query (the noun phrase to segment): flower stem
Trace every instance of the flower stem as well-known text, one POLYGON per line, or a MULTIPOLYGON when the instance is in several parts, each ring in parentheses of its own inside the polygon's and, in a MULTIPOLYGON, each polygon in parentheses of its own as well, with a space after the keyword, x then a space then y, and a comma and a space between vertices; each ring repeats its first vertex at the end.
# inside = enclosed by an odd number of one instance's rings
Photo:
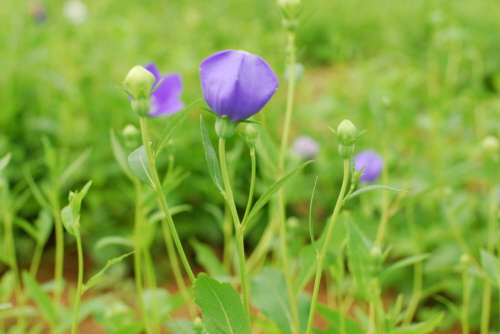
POLYGON ((469 278, 468 273, 468 266, 463 266, 462 271, 462 277, 463 295, 463 299, 461 316, 462 334, 469 334, 469 325, 468 316, 470 296, 469 278))
MULTIPOLYGON (((55 198, 52 201, 52 207, 54 219, 55 237, 55 253, 55 264, 54 279, 55 283, 54 298, 54 303, 57 310, 61 303, 62 290, 63 286, 63 272, 64 250, 64 235, 62 222, 60 214, 61 209, 60 208, 59 201, 55 198)), ((52 196, 54 197, 57 195, 55 194, 52 196)))
POLYGON ((83 273, 84 269, 83 256, 83 252, 80 232, 79 230, 79 226, 74 226, 74 233, 76 240, 77 244, 78 264, 78 269, 77 288, 74 307, 73 316, 72 334, 78 334, 78 318, 79 308, 81 297, 81 292, 83 281, 83 273))
POLYGON ((164 194, 162 188, 156 169, 152 151, 149 142, 148 126, 146 117, 140 117, 140 122, 143 144, 145 148, 148 161, 152 176, 153 186, 157 192, 160 204, 165 214, 169 229, 186 271, 190 279, 192 284, 194 284, 195 278, 186 256, 178 235, 164 194))
MULTIPOLYGON (((389 195, 387 191, 383 191, 382 194, 382 208, 381 217, 375 243, 375 245, 381 248, 384 240, 388 222, 389 218, 389 195)), ((387 168, 383 168, 382 173, 382 184, 385 185, 388 183, 388 173, 387 168)))
POLYGON ((312 328, 316 309, 319 290, 324 263, 329 244, 335 225, 338 215, 343 204, 343 199, 346 191, 349 178, 349 169, 350 159, 344 159, 344 171, 343 180, 340 192, 332 215, 328 227, 325 240, 322 248, 321 253, 317 259, 318 261, 314 287, 312 298, 312 302, 309 317, 307 329, 306 333, 309 334, 312 332, 312 328))
POLYGON ((248 221, 247 220, 248 213, 249 213, 251 208, 254 191, 255 186, 256 170, 256 159, 255 148, 251 146, 250 150, 251 164, 251 177, 250 186, 247 204, 244 216, 243 217, 242 224, 242 228, 245 228, 248 221))
POLYGON ((241 287, 242 291, 244 308, 248 320, 250 320, 249 297, 249 289, 247 279, 245 263, 244 242, 244 231, 241 226, 234 199, 229 178, 227 167, 225 151, 225 140, 221 138, 219 140, 219 153, 221 169, 224 185, 224 192, 223 194, 225 199, 228 204, 232 214, 237 244, 239 263, 241 287))
POLYGON ((139 180, 134 180, 136 196, 135 211, 134 238, 135 242, 134 264, 135 280, 136 289, 138 296, 139 306, 142 316, 144 323, 145 330, 147 334, 153 334, 150 327, 147 313, 145 308, 143 294, 142 258, 143 245, 142 236, 142 222, 143 218, 142 193, 142 186, 139 180))

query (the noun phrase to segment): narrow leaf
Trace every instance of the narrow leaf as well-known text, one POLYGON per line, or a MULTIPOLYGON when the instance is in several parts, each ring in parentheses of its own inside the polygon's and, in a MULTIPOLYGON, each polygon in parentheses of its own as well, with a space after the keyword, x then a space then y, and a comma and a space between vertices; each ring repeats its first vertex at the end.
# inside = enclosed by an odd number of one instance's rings
POLYGON ((4 170, 7 165, 9 164, 11 157, 11 153, 9 152, 1 159, 0 160, 0 172, 4 170))
POLYGON ((351 199, 363 193, 374 190, 380 189, 393 191, 410 193, 409 192, 409 191, 404 190, 386 186, 380 185, 370 185, 372 186, 367 186, 358 190, 353 192, 350 196, 344 199, 344 203, 351 199))
POLYGON ((223 277, 228 276, 228 274, 221 262, 217 257, 211 248, 195 239, 189 240, 195 251, 197 262, 206 269, 208 273, 212 276, 219 277, 223 277))
POLYGON ((104 247, 110 245, 120 245, 125 246, 134 247, 134 241, 129 238, 118 236, 110 236, 102 238, 96 243, 95 248, 97 250, 99 250, 104 247))
POLYGON ((418 323, 403 327, 396 328, 391 331, 390 334, 424 334, 433 333, 436 328, 441 322, 444 316, 444 313, 434 314, 428 321, 418 323))
POLYGON ((309 228, 311 243, 314 249, 314 251, 317 257, 319 257, 319 253, 316 247, 315 242, 313 226, 312 215, 313 201, 315 190, 317 184, 318 176, 317 176, 315 181, 311 197, 309 215, 309 228))
POLYGON ((228 283, 221 283, 205 274, 201 273, 197 278, 194 285, 195 299, 195 303, 200 307, 203 317, 203 322, 207 330, 211 334, 250 334, 250 324, 246 315, 238 292, 228 283))
POLYGON ((431 254, 427 253, 425 254, 421 254, 414 256, 409 257, 399 261, 391 265, 382 271, 380 279, 383 280, 389 274, 393 271, 397 269, 417 263, 423 261, 431 256, 431 254))
POLYGON ((344 315, 325 306, 320 304, 318 307, 318 311, 322 316, 328 323, 328 327, 323 331, 319 331, 316 333, 329 334, 338 334, 342 333, 355 334, 363 334, 366 332, 352 319, 344 315), (344 326, 344 331, 341 330, 342 326, 344 326))
POLYGON ((258 199, 249 213, 247 221, 250 221, 253 216, 263 207, 278 190, 296 174, 306 166, 314 161, 307 161, 298 167, 270 186, 262 196, 258 199))
POLYGON ((52 324, 56 324, 56 320, 57 316, 56 310, 49 297, 42 289, 36 280, 30 276, 28 272, 23 271, 22 275, 24 284, 27 290, 30 297, 34 300, 46 321, 52 324))
POLYGON ((54 222, 49 212, 45 209, 41 209, 37 218, 35 222, 35 225, 37 229, 38 234, 38 238, 37 242, 42 245, 46 244, 51 233, 53 228, 54 222))
POLYGON ((155 158, 158 156, 164 147, 168 142, 172 135, 184 122, 192 109, 192 108, 197 101, 193 101, 191 104, 182 111, 169 118, 168 122, 162 133, 158 139, 158 143, 155 149, 155 158))
POLYGON ((145 147, 142 145, 128 156, 128 160, 129 164, 131 170, 137 178, 143 182, 153 187, 152 174, 149 166, 145 147))
POLYGON ((125 258, 129 256, 135 252, 133 251, 116 258, 107 261, 107 263, 103 269, 89 279, 86 284, 84 284, 81 294, 83 295, 83 293, 92 287, 100 281, 104 276, 105 271, 114 264, 121 261, 125 258))
POLYGON ((35 240, 38 240, 38 231, 34 228, 32 224, 31 224, 27 221, 23 219, 16 217, 14 220, 14 224, 19 227, 23 230, 35 240))
POLYGON ((347 249, 348 251, 348 264, 356 285, 358 291, 364 300, 369 300, 372 292, 370 288, 371 275, 370 271, 371 265, 370 260, 369 249, 364 241, 361 233, 353 222, 347 220, 349 234, 348 235, 347 249))
POLYGON ((497 287, 499 286, 500 279, 499 278, 498 263, 499 265, 498 259, 496 256, 490 253, 483 249, 482 248, 480 252, 481 256, 481 264, 487 276, 493 285, 497 287))
POLYGON ((202 116, 200 116, 200 120, 202 137, 204 149, 210 175, 213 181, 222 193, 224 190, 222 183, 222 175, 220 166, 214 149, 211 142, 204 122, 202 116))
POLYGON ((113 152, 114 155, 116 160, 124 173, 132 180, 134 179, 133 174, 131 170, 127 161, 127 158, 126 153, 121 144, 117 138, 115 133, 111 128, 110 131, 110 135, 113 152))
POLYGON ((90 156, 90 155, 92 151, 91 149, 87 149, 64 170, 59 178, 59 183, 63 184, 70 178, 73 173, 81 167, 90 156))

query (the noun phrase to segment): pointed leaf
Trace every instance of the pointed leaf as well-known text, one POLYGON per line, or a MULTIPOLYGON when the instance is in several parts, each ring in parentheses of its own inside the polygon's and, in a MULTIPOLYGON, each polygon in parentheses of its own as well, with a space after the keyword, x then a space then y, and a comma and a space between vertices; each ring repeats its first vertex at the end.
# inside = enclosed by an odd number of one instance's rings
POLYGON ((64 170, 59 178, 59 183, 64 184, 74 172, 80 168, 90 156, 90 155, 92 151, 91 149, 87 149, 64 170))
POLYGON ((74 225, 77 220, 75 216, 74 218, 73 212, 70 205, 66 205, 61 211, 61 218, 64 226, 66 230, 69 234, 74 235, 74 225))
POLYGON ((367 186, 358 190, 353 192, 350 196, 344 199, 344 203, 351 199, 363 193, 374 190, 380 189, 393 191, 410 193, 409 192, 409 191, 404 190, 386 186, 380 185, 370 185, 372 186, 367 186))
POLYGON ((28 272, 23 271, 22 275, 24 284, 27 290, 30 297, 34 300, 46 321, 52 324, 56 324, 57 314, 56 310, 49 297, 47 293, 44 292, 36 280, 30 276, 28 272))
POLYGON ((393 271, 397 269, 417 263, 423 261, 431 256, 431 254, 427 253, 425 254, 421 254, 414 256, 409 257, 399 261, 391 265, 382 271, 380 279, 383 280, 389 274, 393 271))
POLYGON ((11 153, 7 153, 1 160, 0 158, 0 172, 2 172, 9 163, 11 158, 11 153))
POLYGON ((331 309, 325 306, 320 304, 318 307, 318 311, 322 316, 328 323, 328 327, 323 331, 318 331, 315 333, 328 334, 338 334, 342 333, 353 334, 364 334, 365 332, 354 320, 347 316, 343 315, 339 312, 331 309), (341 331, 342 324, 344 327, 344 331, 341 331))
POLYGON ((434 314, 428 321, 418 323, 403 327, 396 328, 391 331, 390 334, 424 334, 433 333, 436 328, 441 322, 444 316, 444 313, 434 314))
POLYGON ((152 174, 149 166, 145 147, 142 145, 128 156, 128 160, 129 164, 131 170, 138 179, 147 184, 153 187, 152 174))
POLYGON ((120 142, 117 138, 115 133, 111 128, 110 130, 110 134, 112 147, 115 158, 124 173, 132 180, 134 179, 133 174, 131 170, 127 161, 127 155, 120 142))
POLYGON ((83 295, 83 293, 92 287, 100 281, 104 276, 105 271, 114 264, 121 261, 125 258, 129 256, 135 252, 133 251, 116 258, 107 261, 107 263, 103 269, 89 279, 85 285, 84 283, 81 294, 83 295))
POLYGON ((215 151, 213 147, 210 139, 204 122, 202 116, 200 116, 200 120, 202 137, 204 149, 210 175, 213 181, 220 191, 224 193, 224 189, 222 183, 222 175, 221 170, 215 151))
POLYGON ((39 213, 38 217, 35 222, 35 225, 37 229, 38 233, 38 238, 37 242, 41 245, 45 245, 46 244, 51 233, 53 228, 54 223, 52 218, 50 214, 47 210, 43 209, 41 209, 39 213))
POLYGON ((203 322, 207 330, 211 334, 250 334, 250 324, 244 310, 240 297, 234 287, 228 283, 221 283, 205 274, 201 273, 197 278, 194 285, 195 299, 195 303, 200 307, 203 317, 203 322))
POLYGON ((317 257, 319 257, 319 253, 317 247, 316 249, 314 234, 312 218, 312 214, 313 200, 316 187, 318 178, 318 176, 317 176, 315 181, 311 197, 309 215, 309 228, 311 243, 314 249, 314 251, 317 257))
POLYGON ((110 236, 102 238, 96 243, 95 248, 97 250, 99 250, 104 247, 110 245, 120 245, 134 247, 134 241, 129 238, 125 237, 117 236, 110 236))
POLYGON ((498 269, 499 262, 497 257, 483 249, 482 248, 480 252, 481 254, 481 264, 487 276, 493 285, 497 287, 499 286, 500 279, 498 278, 500 277, 498 269))
POLYGON ((211 248, 195 239, 189 240, 195 251, 197 261, 211 276, 218 277, 224 277, 229 275, 226 270, 211 248))
POLYGON ((251 220, 251 219, 270 199, 278 190, 296 174, 306 166, 314 161, 307 161, 298 167, 270 186, 266 191, 256 202, 249 213, 248 216, 247 222, 251 220))

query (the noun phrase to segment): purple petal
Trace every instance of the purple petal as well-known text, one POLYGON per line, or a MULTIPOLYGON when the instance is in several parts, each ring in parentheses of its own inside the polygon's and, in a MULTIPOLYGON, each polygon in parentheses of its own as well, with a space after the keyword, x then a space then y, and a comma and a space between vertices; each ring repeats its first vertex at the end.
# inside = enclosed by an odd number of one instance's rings
POLYGON ((306 135, 301 135, 294 140, 293 146, 293 150, 302 157, 306 159, 312 159, 319 153, 320 145, 314 139, 306 135))
POLYGON ((366 150, 361 152, 360 152, 354 156, 354 161, 356 170, 360 171, 364 165, 365 167, 363 173, 359 180, 366 182, 372 182, 376 180, 380 175, 384 167, 384 162, 382 158, 379 154, 374 151, 370 150, 366 150))
POLYGON ((153 74, 156 80, 153 86, 154 87, 158 82, 161 78, 161 75, 158 69, 155 64, 151 62, 152 63, 149 63, 145 66, 143 67, 153 74))
POLYGON ((184 103, 180 99, 180 95, 182 91, 182 80, 180 74, 170 74, 172 75, 165 76, 159 87, 151 95, 151 109, 147 116, 162 116, 176 113, 184 108, 184 103))
POLYGON ((244 51, 227 50, 216 53, 207 58, 201 63, 200 70, 200 74, 203 94, 206 101, 211 110, 221 117, 224 115, 228 116, 232 122, 238 122, 248 118, 261 110, 269 100, 275 92, 278 86, 278 81, 274 72, 262 58, 244 51))

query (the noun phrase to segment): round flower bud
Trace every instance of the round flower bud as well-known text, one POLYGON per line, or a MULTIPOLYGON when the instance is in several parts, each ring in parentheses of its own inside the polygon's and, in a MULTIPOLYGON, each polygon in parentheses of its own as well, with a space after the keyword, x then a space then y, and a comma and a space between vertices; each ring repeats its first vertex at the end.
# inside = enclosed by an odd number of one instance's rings
POLYGON ((216 133, 219 137, 220 138, 225 140, 226 139, 230 138, 234 133, 239 123, 233 123, 228 117, 224 115, 222 118, 216 118, 215 128, 216 132, 216 133))
POLYGON ((337 131, 337 135, 339 143, 345 146, 348 146, 353 145, 356 139, 357 135, 357 131, 353 123, 346 119, 341 122, 338 127, 337 131))
POLYGON ((123 136, 126 137, 133 137, 139 134, 140 134, 140 132, 134 125, 130 124, 127 124, 122 131, 123 136))
MULTIPOLYGON (((133 100, 142 99, 149 99, 153 85, 156 81, 155 77, 152 73, 141 66, 137 65, 130 70, 125 79, 124 83, 129 93, 133 100)), ((149 113, 149 106, 148 111, 149 113)))
POLYGON ((470 262, 470 258, 468 254, 462 254, 460 257, 460 262, 463 268, 467 268, 469 266, 470 262))

